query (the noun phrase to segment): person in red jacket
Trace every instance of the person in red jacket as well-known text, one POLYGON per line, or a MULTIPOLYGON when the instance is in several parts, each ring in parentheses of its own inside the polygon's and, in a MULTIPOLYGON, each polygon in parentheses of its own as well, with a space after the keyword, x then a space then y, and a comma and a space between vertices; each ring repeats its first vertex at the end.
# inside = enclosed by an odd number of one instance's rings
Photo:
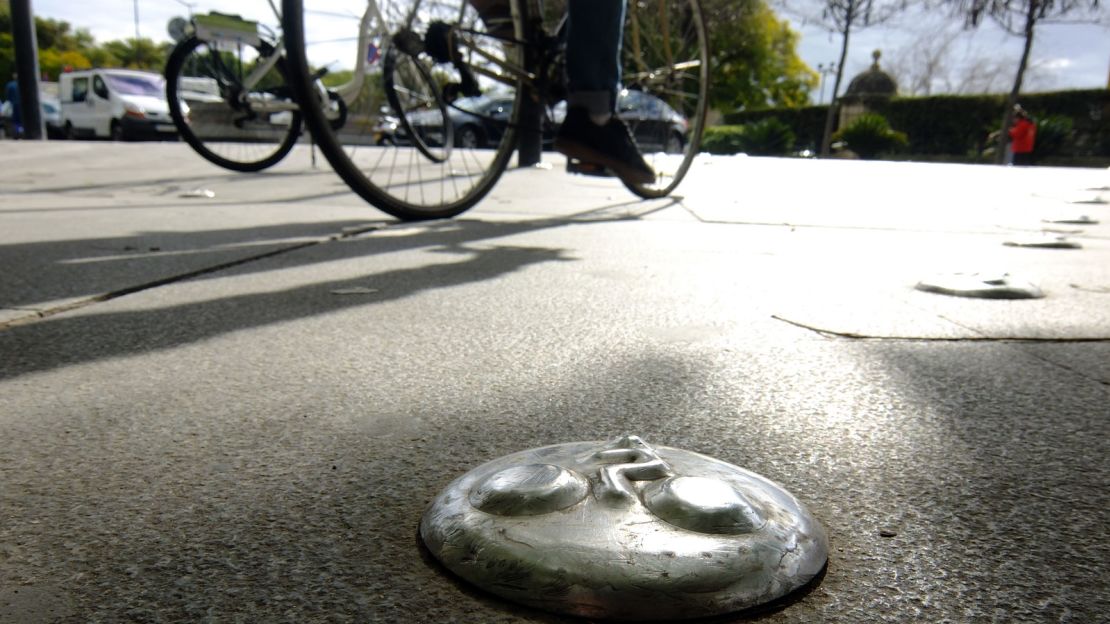
POLYGON ((1014 105, 1014 121, 1008 132, 1011 142, 1011 149, 1013 156, 1013 164, 1017 166, 1025 166, 1032 165, 1036 131, 1036 125, 1020 105, 1014 105))

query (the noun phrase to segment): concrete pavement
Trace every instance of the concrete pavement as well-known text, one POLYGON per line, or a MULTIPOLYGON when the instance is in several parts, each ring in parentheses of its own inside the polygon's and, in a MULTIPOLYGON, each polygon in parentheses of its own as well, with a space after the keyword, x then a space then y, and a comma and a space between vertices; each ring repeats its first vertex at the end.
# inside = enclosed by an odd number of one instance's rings
POLYGON ((415 528, 426 503, 455 476, 493 457, 545 444, 636 433, 648 441, 706 453, 773 478, 806 503, 830 533, 829 573, 809 595, 759 619, 771 622, 1094 622, 1110 614, 1110 466, 1110 171, 708 157, 697 165, 676 198, 641 203, 613 181, 566 176, 559 168, 510 171, 486 201, 456 220, 400 225, 350 194, 322 160, 315 170, 305 149, 264 175, 217 170, 180 144, 4 143, 0 164, 0 622, 574 622, 512 605, 455 583, 420 551, 415 528), (1025 301, 970 300, 914 291, 918 279, 953 271, 1007 271, 1039 283, 1047 297, 1025 301), (1077 228, 1080 250, 1017 249, 1002 242, 1079 214, 1101 222, 1077 228), (213 190, 213 198, 182 197, 197 189, 213 190))

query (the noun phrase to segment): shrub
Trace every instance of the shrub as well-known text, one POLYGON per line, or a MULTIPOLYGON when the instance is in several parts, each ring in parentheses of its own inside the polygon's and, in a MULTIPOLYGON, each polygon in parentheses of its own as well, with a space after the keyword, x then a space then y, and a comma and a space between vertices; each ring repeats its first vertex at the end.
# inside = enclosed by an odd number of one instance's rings
POLYGON ((842 142, 862 159, 872 159, 881 153, 894 151, 908 144, 908 137, 903 133, 891 129, 885 117, 875 113, 865 113, 851 122, 848 126, 836 132, 833 136, 833 140, 842 142))
POLYGON ((801 148, 818 149, 822 138, 828 107, 824 106, 811 106, 803 108, 787 109, 768 109, 725 114, 725 124, 743 125, 771 118, 777 119, 790 127, 795 137, 794 142, 794 148, 801 148))
MULTIPOLYGON (((999 129, 1006 103, 1006 95, 997 95, 907 97, 873 102, 873 111, 885 117, 891 125, 907 133, 910 141, 906 151, 917 159, 931 160, 937 157, 962 159, 968 162, 990 162, 989 153, 993 147, 987 136, 999 129)), ((1070 119, 1073 126, 1056 153, 1045 157, 1055 162, 1076 161, 1085 166, 1107 167, 1110 160, 1110 89, 1087 89, 1039 93, 1021 94, 1020 103, 1039 118, 1058 116, 1070 119)), ((796 137, 795 146, 816 149, 821 140, 827 106, 812 106, 798 109, 773 109, 733 112, 725 115, 726 124, 746 124, 771 117, 778 118, 790 126, 796 137)))
POLYGON ((740 153, 767 156, 788 154, 794 145, 794 133, 788 125, 775 118, 769 118, 742 125, 730 125, 710 127, 705 130, 702 141, 702 149, 708 153, 724 155, 740 153))
POLYGON ((735 125, 726 125, 722 126, 714 126, 705 128, 700 149, 711 154, 725 155, 738 153, 743 151, 743 126, 735 125))
POLYGON ((895 98, 889 101, 877 103, 873 111, 885 117, 891 125, 908 134, 909 140, 908 151, 914 154, 978 154, 989 146, 988 135, 999 128, 1002 112, 1005 107, 1005 97, 996 95, 958 96, 950 95, 916 98, 895 98))
POLYGON ((1062 116, 1050 116, 1037 121, 1034 148, 1034 159, 1039 159, 1060 153, 1065 145, 1070 140, 1073 130, 1073 122, 1071 118, 1062 116))
POLYGON ((796 136, 788 125, 776 118, 772 117, 744 125, 741 141, 745 152, 752 155, 773 156, 787 155, 793 147, 796 136))

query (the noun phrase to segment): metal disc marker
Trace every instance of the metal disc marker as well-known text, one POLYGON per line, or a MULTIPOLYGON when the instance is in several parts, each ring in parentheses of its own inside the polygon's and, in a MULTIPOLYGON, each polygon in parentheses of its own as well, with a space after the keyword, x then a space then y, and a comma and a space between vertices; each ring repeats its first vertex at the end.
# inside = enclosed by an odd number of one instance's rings
POLYGON ((1076 225, 1096 225, 1100 222, 1087 215, 1079 215, 1071 217, 1065 217, 1050 219, 1044 219, 1043 222, 1053 224, 1076 225))
POLYGON ((1039 236, 1029 236, 1008 240, 1003 243, 1004 246, 1049 249, 1079 249, 1083 246, 1080 243, 1062 235, 1047 234, 1039 236))
POLYGON ((545 610, 595 618, 628 619, 683 619, 727 613, 770 602, 808 584, 823 570, 829 556, 825 531, 803 505, 778 485, 745 469, 693 452, 663 446, 651 447, 634 435, 607 441, 574 442, 521 451, 484 464, 457 478, 436 497, 423 516, 419 533, 432 554, 456 575, 503 598, 545 610))
POLYGON ((915 288, 921 291, 964 297, 998 299, 1034 299, 1044 297, 1044 293, 1033 283, 1015 279, 1007 273, 997 274, 967 273, 952 273, 954 274, 941 275, 918 282, 915 288))

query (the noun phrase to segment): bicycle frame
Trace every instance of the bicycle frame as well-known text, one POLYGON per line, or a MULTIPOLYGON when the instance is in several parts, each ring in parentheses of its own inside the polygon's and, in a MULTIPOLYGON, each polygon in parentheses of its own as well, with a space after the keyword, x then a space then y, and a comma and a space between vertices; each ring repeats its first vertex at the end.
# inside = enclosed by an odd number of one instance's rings
MULTIPOLYGON (((449 36, 468 50, 499 68, 502 73, 498 73, 472 63, 466 63, 470 70, 502 84, 512 87, 522 84, 528 87, 535 87, 538 78, 537 74, 523 66, 509 62, 490 54, 481 48, 473 38, 465 37, 471 32, 460 28, 458 24, 453 24, 449 36)), ((541 46, 546 40, 560 38, 565 31, 567 17, 565 12, 553 33, 540 32, 542 41, 531 41, 526 33, 523 40, 512 39, 511 42, 524 48, 541 46)), ((528 0, 510 0, 511 11, 514 19, 519 19, 521 2, 528 2, 528 0)), ((544 5, 543 0, 535 0, 537 15, 542 15, 544 5)), ((491 35, 482 35, 488 38, 491 35)))
MULTIPOLYGON (((359 53, 351 80, 336 87, 331 90, 345 100, 353 99, 362 88, 366 73, 367 53, 372 36, 377 35, 383 37, 388 36, 379 7, 374 0, 368 0, 366 10, 360 19, 358 46, 359 53), (376 20, 378 28, 372 31, 371 24, 376 20)), ((266 42, 274 50, 268 55, 242 80, 243 92, 239 94, 240 102, 246 104, 250 93, 275 66, 283 55, 284 47, 284 35, 266 42)), ((275 102, 257 101, 249 103, 253 110, 269 113, 293 111, 299 109, 295 102, 275 102)), ((324 103, 329 100, 328 89, 318 82, 317 87, 318 95, 324 103)), ((281 22, 281 12, 273 0, 267 0, 276 18, 281 22)), ((215 38, 214 43, 219 44, 221 40, 215 38)))
MULTIPOLYGON (((536 73, 522 66, 505 61, 483 50, 473 38, 465 37, 469 32, 453 24, 451 34, 460 45, 498 68, 502 74, 472 63, 466 63, 470 70, 510 87, 522 84, 527 87, 536 87, 540 78, 536 73)), ((624 78, 631 81, 657 83, 664 82, 675 73, 695 69, 701 66, 700 61, 688 61, 680 63, 669 63, 667 69, 659 68, 638 67, 638 71, 626 73, 624 78)), ((511 40, 524 48, 539 48, 540 52, 546 54, 550 52, 549 42, 565 39, 568 15, 564 12, 553 30, 538 33, 538 41, 526 34, 523 41, 511 40)), ((544 15, 544 0, 510 0, 514 16, 519 15, 520 3, 531 3, 529 15, 544 15)), ((632 33, 633 47, 638 49, 639 33, 632 33)), ((639 58, 640 54, 635 54, 634 58, 639 58)), ((670 45, 664 46, 669 51, 670 45)))

